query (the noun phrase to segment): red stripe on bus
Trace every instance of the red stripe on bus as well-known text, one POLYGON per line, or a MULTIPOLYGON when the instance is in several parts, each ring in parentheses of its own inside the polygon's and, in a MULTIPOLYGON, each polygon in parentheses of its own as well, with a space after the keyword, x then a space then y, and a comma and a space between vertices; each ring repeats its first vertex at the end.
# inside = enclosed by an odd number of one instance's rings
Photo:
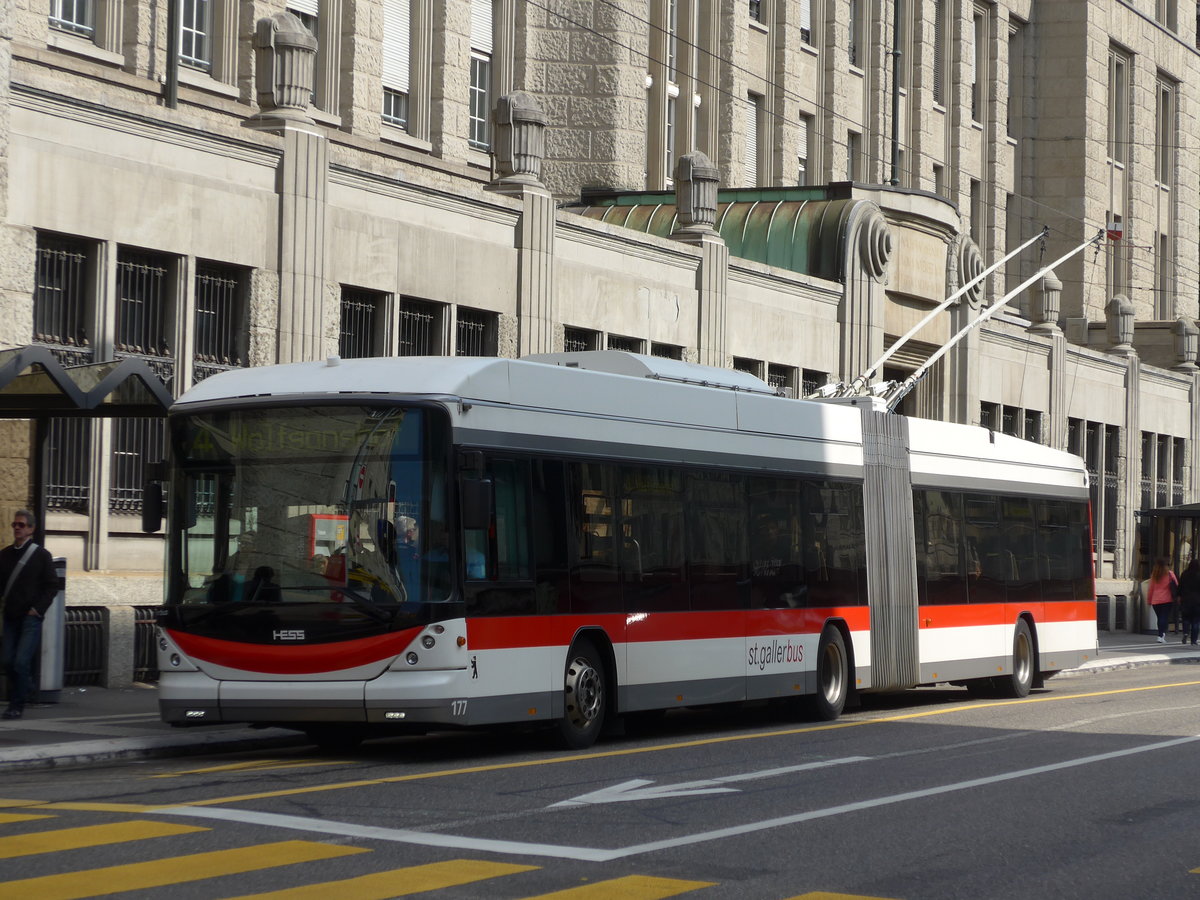
POLYGON ((1035 626, 1040 623, 1059 622, 1094 621, 1095 607, 1093 602, 1083 601, 1039 601, 1030 603, 1005 603, 953 605, 931 605, 921 606, 919 612, 920 628, 964 627, 1003 624, 1013 624, 1021 613, 1026 612, 1032 614, 1035 626))
POLYGON ((403 631, 367 638, 323 644, 270 645, 243 643, 198 636, 174 630, 166 630, 169 636, 189 658, 247 672, 296 675, 332 672, 370 664, 395 657, 415 638, 421 629, 411 628, 403 631))
POLYGON ((836 609, 782 609, 742 611, 680 612, 497 618, 476 618, 468 620, 468 639, 471 650, 489 650, 528 647, 567 646, 579 630, 591 628, 603 630, 614 642, 648 642, 739 638, 780 634, 818 633, 829 618, 843 618, 852 631, 869 628, 869 611, 865 606, 836 609))

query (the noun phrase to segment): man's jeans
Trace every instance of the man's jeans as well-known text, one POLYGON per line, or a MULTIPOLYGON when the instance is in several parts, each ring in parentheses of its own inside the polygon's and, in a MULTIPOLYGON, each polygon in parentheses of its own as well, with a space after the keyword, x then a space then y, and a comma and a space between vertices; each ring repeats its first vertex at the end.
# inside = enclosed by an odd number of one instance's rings
POLYGON ((0 655, 8 680, 8 705, 19 708, 32 699, 33 687, 33 662, 40 644, 43 618, 36 615, 25 615, 19 622, 5 621, 0 655))

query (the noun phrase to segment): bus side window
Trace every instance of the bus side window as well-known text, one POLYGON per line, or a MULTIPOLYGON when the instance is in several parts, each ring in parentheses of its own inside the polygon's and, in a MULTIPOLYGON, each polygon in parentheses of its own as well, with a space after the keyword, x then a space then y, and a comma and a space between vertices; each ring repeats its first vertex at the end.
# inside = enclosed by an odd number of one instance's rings
POLYGON ((529 535, 529 479, 528 462, 524 460, 492 460, 489 466, 494 493, 492 522, 488 529, 469 529, 464 532, 464 555, 465 575, 468 580, 526 581, 532 578, 531 546, 529 535))

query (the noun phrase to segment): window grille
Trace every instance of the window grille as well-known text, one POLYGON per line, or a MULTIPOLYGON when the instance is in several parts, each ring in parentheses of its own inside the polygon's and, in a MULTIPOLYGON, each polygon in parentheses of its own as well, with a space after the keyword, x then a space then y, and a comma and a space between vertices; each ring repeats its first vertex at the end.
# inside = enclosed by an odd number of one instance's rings
POLYGON ((1104 519, 1103 547, 1107 551, 1115 551, 1116 545, 1119 487, 1118 471, 1119 463, 1120 429, 1114 426, 1097 426, 1104 429, 1104 519))
POLYGON ((815 394, 821 386, 827 383, 828 377, 827 373, 817 371, 808 369, 802 369, 802 396, 806 397, 815 394))
POLYGON ((167 267, 160 258, 147 254, 125 252, 120 255, 117 267, 118 301, 116 323, 116 349, 126 352, 154 356, 170 356, 166 332, 167 267))
POLYGON ((181 0, 180 7, 179 61, 184 65, 206 71, 211 71, 210 28, 211 0, 181 0))
POLYGON ((46 503, 48 509, 59 511, 86 513, 90 494, 89 466, 91 442, 91 422, 83 418, 52 418, 47 421, 47 449, 45 479, 46 503))
POLYGON ((652 343, 651 348, 651 355, 656 357, 682 360, 682 347, 676 345, 672 345, 659 343, 652 343))
POLYGON ((110 511, 117 514, 139 514, 142 507, 142 497, 146 464, 162 460, 165 434, 164 419, 158 418, 114 418, 112 433, 112 465, 109 498, 110 511))
MULTIPOLYGON (((34 341, 70 347, 85 347, 89 344, 86 324, 87 311, 87 278, 88 246, 83 242, 39 234, 37 247, 34 297, 34 341)), ((85 359, 76 362, 90 361, 90 352, 85 359)))
POLYGON ((49 24, 56 29, 90 37, 94 35, 94 20, 92 0, 50 0, 49 24))
POLYGON ((981 403, 980 414, 980 426, 989 430, 995 430, 999 427, 1001 419, 998 405, 993 403, 986 403, 981 403))
POLYGON ((239 345, 239 337, 243 331, 241 311, 241 287, 238 270, 212 265, 198 265, 195 283, 195 358, 199 361, 232 367, 245 365, 239 345))
POLYGON ((772 364, 768 366, 767 379, 768 385, 785 396, 793 398, 796 396, 795 389, 795 370, 790 367, 772 364))
POLYGON ((734 357, 732 367, 736 371, 752 374, 757 377, 760 371, 760 363, 755 360, 744 358, 734 357))
POLYGON ((599 346, 599 333, 588 329, 565 327, 564 332, 564 352, 580 352, 597 350, 599 346))
POLYGON ((380 308, 380 295, 374 292, 344 287, 342 289, 339 335, 339 355, 343 358, 361 358, 375 355, 377 320, 380 308))
POLYGON ((487 312, 460 307, 457 314, 456 331, 456 356, 495 356, 493 321, 495 316, 487 312))
POLYGON ((1152 433, 1142 431, 1141 442, 1141 475, 1140 479, 1141 507, 1144 510, 1153 508, 1153 473, 1155 457, 1154 452, 1154 437, 1152 433))
POLYGON ((636 338, 610 334, 607 339, 607 348, 611 350, 615 350, 634 353, 640 353, 644 352, 644 348, 643 341, 636 338))
POLYGON ((397 315, 399 329, 398 356, 427 356, 440 354, 440 310, 436 305, 416 300, 402 300, 398 305, 397 315))
POLYGON ((1002 433, 1011 436, 1018 436, 1019 410, 1015 407, 1005 405, 1002 409, 1002 416, 1001 429, 1002 433))
POLYGON ((1172 505, 1182 504, 1184 500, 1184 482, 1186 458, 1186 445, 1184 439, 1174 438, 1173 445, 1172 462, 1173 466, 1172 489, 1172 505))
POLYGON ((1042 439, 1042 412, 1028 410, 1024 412, 1024 438, 1029 441, 1037 443, 1041 443, 1042 439))

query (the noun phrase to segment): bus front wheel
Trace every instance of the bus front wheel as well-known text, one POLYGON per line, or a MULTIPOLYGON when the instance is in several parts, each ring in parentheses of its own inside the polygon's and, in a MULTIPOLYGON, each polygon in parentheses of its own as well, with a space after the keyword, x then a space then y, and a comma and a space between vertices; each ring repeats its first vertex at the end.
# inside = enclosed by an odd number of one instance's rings
POLYGON ((595 743, 603 725, 608 703, 604 662, 599 652, 591 642, 584 640, 573 645, 567 659, 564 680, 564 717, 558 721, 558 733, 563 744, 570 749, 585 749, 595 743))
POLYGON ((814 717, 820 720, 829 721, 837 719, 843 711, 849 690, 849 673, 848 656, 843 638, 838 628, 830 626, 824 629, 819 642, 816 661, 817 691, 809 700, 809 708, 814 717))

